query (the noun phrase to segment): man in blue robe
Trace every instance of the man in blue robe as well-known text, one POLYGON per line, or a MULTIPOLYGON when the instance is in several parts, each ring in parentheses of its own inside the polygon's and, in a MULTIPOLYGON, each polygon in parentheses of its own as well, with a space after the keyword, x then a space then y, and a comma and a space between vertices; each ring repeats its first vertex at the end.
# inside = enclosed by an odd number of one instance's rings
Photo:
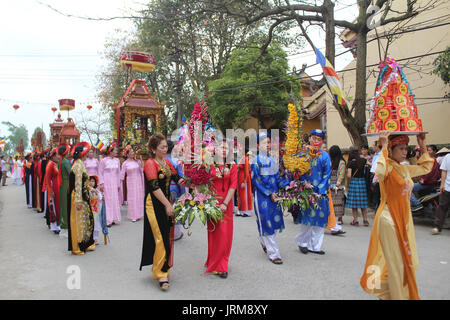
MULTIPOLYGON (((310 163, 310 172, 305 174, 301 177, 301 181, 308 181, 313 187, 314 192, 320 194, 321 198, 316 209, 311 206, 300 215, 295 223, 301 223, 300 231, 295 240, 301 252, 305 254, 309 252, 320 254, 326 253, 321 250, 325 228, 328 226, 329 206, 328 192, 331 173, 331 161, 329 155, 324 151, 320 151, 321 155, 310 163)), ((324 141, 325 133, 321 130, 315 129, 310 132, 309 143, 311 147, 319 149, 324 141)))
POLYGON ((254 206, 258 229, 260 242, 270 261, 276 264, 283 264, 278 246, 275 240, 275 232, 278 231, 280 232, 285 228, 282 211, 276 202, 276 199, 279 189, 289 184, 289 181, 280 177, 278 170, 278 163, 268 153, 270 142, 270 137, 265 133, 258 134, 259 144, 259 153, 252 162, 251 167, 251 173, 254 198, 254 206))

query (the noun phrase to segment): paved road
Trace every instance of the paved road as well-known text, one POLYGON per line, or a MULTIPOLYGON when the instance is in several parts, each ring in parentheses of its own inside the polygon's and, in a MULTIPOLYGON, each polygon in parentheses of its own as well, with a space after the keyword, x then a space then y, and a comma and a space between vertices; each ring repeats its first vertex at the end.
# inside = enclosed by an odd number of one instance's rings
MULTIPOLYGON (((96 250, 83 256, 73 256, 67 250, 67 241, 49 231, 41 215, 26 207, 24 187, 11 184, 0 189, 0 299, 162 299, 239 300, 280 299, 284 300, 315 299, 373 300, 374 298, 363 291, 359 284, 366 256, 371 228, 350 226, 351 216, 346 216, 344 221, 347 234, 340 237, 325 235, 323 248, 327 253, 323 256, 300 254, 293 240, 299 228, 290 217, 285 218, 286 229, 276 237, 284 260, 284 265, 275 265, 268 261, 259 245, 255 217, 235 217, 233 246, 230 258, 228 279, 222 279, 216 276, 205 274, 203 265, 207 254, 207 231, 198 223, 194 221, 191 237, 185 236, 175 243, 175 263, 171 275, 172 286, 168 292, 160 292, 156 280, 152 280, 150 266, 139 271, 143 231, 142 220, 134 223, 126 219, 126 207, 122 207, 122 222, 110 229, 111 244, 97 246, 96 250), (81 289, 68 289, 67 282, 71 274, 67 272, 69 267, 74 265, 79 267, 81 278, 81 289)), ((418 275, 419 293, 422 299, 450 299, 450 230, 446 230, 439 236, 432 236, 429 232, 430 226, 416 225, 416 233, 420 264, 418 275)))

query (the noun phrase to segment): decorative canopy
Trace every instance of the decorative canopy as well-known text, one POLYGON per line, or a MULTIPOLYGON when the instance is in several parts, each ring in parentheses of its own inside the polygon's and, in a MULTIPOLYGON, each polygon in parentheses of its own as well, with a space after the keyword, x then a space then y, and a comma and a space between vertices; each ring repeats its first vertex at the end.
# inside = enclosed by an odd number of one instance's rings
POLYGON ((60 143, 68 143, 73 145, 79 143, 81 132, 77 130, 74 122, 73 122, 72 118, 68 118, 67 120, 69 120, 64 125, 60 133, 60 143))
POLYGON ((132 70, 136 70, 142 72, 150 72, 155 70, 155 58, 151 54, 143 52, 133 51, 126 51, 121 54, 120 61, 121 66, 128 68, 132 70))
POLYGON ((165 105, 161 103, 152 97, 146 83, 142 80, 134 79, 126 91, 116 109, 116 118, 117 138, 120 142, 121 137, 129 127, 133 125, 133 124, 137 116, 143 119, 149 119, 156 124, 157 131, 161 131, 161 115, 165 105))
POLYGON ((66 110, 69 111, 75 109, 75 100, 71 99, 60 99, 59 102, 60 110, 62 111, 66 110))

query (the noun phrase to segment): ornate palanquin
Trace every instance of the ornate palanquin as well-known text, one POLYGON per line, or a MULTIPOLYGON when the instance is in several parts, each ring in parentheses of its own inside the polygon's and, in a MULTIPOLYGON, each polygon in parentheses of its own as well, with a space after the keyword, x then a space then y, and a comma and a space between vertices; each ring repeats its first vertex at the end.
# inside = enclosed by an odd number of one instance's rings
POLYGON ((58 113, 58 118, 54 120, 54 122, 49 125, 50 127, 50 138, 48 143, 51 148, 57 147, 59 144, 61 131, 64 126, 64 122, 62 118, 60 113, 58 113))
POLYGON ((81 132, 76 128, 75 124, 72 119, 73 118, 69 118, 67 119, 67 123, 65 123, 60 132, 60 138, 59 142, 62 143, 66 143, 71 145, 75 145, 79 143, 80 142, 80 138, 81 132))
POLYGON ((116 115, 116 121, 117 139, 121 147, 123 143, 127 138, 130 131, 140 140, 148 140, 148 139, 152 133, 149 129, 149 124, 148 120, 155 125, 154 129, 157 133, 161 131, 161 116, 166 103, 161 103, 152 97, 146 83, 142 80, 134 79, 126 91, 120 102, 115 109, 116 115))

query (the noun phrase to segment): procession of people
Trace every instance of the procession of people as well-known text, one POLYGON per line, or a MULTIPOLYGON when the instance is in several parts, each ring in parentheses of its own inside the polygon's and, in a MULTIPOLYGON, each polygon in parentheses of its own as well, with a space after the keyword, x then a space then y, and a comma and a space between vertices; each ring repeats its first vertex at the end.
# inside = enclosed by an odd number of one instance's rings
MULTIPOLYGON (((299 177, 279 174, 270 152, 271 138, 266 132, 258 135, 258 155, 249 157, 243 152, 231 163, 211 166, 210 172, 212 192, 223 215, 220 221, 207 220, 207 238, 208 248, 204 271, 227 279, 229 259, 233 244, 233 212, 235 208, 236 217, 255 215, 256 229, 260 244, 269 261, 278 265, 283 263, 281 251, 276 242, 276 234, 285 228, 284 219, 287 213, 277 204, 279 191, 298 180, 310 184, 320 199, 318 204, 304 209, 298 206, 291 210, 299 232, 293 242, 301 253, 326 254, 322 247, 325 231, 331 229, 333 234, 342 235, 346 233, 342 228, 345 206, 353 209, 353 221, 348 225, 358 227, 357 209, 362 208, 364 226, 369 226, 367 215, 369 192, 364 181, 369 160, 374 171, 381 193, 373 223, 365 270, 361 279, 363 289, 381 299, 419 299, 415 273, 418 261, 413 227, 410 202, 412 187, 411 178, 426 175, 436 163, 428 154, 424 134, 417 136, 421 152, 416 165, 404 165, 409 137, 382 132, 377 144, 381 147, 374 161, 351 147, 349 159, 345 160, 339 147, 331 146, 329 155, 323 146, 326 137, 324 131, 315 128, 308 136, 308 148, 320 150, 319 157, 312 162, 308 172, 299 177), (377 289, 367 285, 370 274, 366 268, 375 265, 381 269, 381 286, 377 289)), ((121 153, 116 141, 102 151, 83 141, 73 146, 62 144, 52 149, 48 148, 41 152, 33 151, 16 162, 15 173, 23 170, 22 181, 25 189, 26 205, 43 214, 50 231, 67 238, 68 250, 75 255, 82 255, 95 250, 102 229, 100 213, 102 209, 106 211, 106 227, 120 226, 122 205, 127 204, 127 218, 133 222, 143 219, 144 231, 140 269, 152 264, 152 277, 158 281, 161 290, 168 290, 174 252, 174 241, 182 238, 174 235, 178 224, 178 234, 186 223, 176 222, 174 208, 179 196, 193 189, 188 177, 184 177, 179 145, 160 134, 151 136, 146 147, 150 155, 147 160, 137 159, 135 148, 128 144, 121 153)), ((214 151, 226 158, 231 151, 227 141, 221 141, 220 147, 214 151)), ((441 214, 436 220, 440 228, 443 219, 441 214)), ((442 169, 447 165, 448 154, 442 162, 442 169)), ((370 176, 368 186, 374 178, 370 176)), ((18 174, 11 176, 15 181, 18 174)), ((444 202, 441 210, 446 210, 444 202)))

